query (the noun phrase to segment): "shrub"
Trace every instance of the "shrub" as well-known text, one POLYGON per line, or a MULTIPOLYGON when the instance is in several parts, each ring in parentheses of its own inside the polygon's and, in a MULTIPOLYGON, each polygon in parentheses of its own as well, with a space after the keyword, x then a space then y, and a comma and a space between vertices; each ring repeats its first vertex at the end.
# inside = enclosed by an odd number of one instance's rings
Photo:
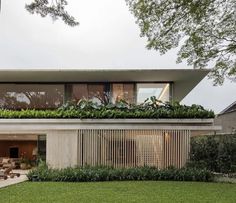
POLYGON ((212 171, 216 172, 227 173, 236 172, 236 134, 231 134, 227 135, 211 135, 195 137, 192 137, 191 140, 190 162, 187 165, 192 166, 200 168, 205 168, 212 171))
POLYGON ((194 105, 190 106, 182 105, 176 102, 172 104, 167 102, 168 103, 163 103, 159 101, 154 97, 152 97, 148 100, 147 100, 142 104, 137 105, 135 104, 129 104, 125 101, 121 101, 115 104, 110 103, 104 104, 99 105, 90 101, 85 100, 81 100, 77 105, 68 103, 64 105, 58 109, 54 110, 29 110, 31 109, 23 110, 14 110, 0 109, 0 118, 76 118, 83 119, 87 118, 89 119, 122 118, 151 118, 155 119, 162 118, 214 118, 214 112, 205 109, 199 105, 194 105))
POLYGON ((45 166, 46 167, 39 167, 30 171, 27 175, 30 181, 45 181, 68 182, 83 182, 106 181, 112 181, 135 180, 151 180, 155 181, 160 180, 185 181, 213 181, 213 174, 209 171, 205 169, 187 168, 176 169, 176 168, 159 169, 152 167, 125 168, 117 168, 117 169, 109 167, 88 167, 75 168, 55 169, 51 169, 45 166))

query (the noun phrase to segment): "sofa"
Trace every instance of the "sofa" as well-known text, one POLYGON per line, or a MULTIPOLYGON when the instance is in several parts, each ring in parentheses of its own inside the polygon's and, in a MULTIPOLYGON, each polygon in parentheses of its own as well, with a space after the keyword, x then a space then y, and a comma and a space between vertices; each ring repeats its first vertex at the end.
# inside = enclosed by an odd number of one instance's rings
POLYGON ((11 168, 9 167, 13 168, 16 168, 16 163, 14 159, 13 158, 5 157, 0 157, 0 168, 4 169, 7 168, 11 168))

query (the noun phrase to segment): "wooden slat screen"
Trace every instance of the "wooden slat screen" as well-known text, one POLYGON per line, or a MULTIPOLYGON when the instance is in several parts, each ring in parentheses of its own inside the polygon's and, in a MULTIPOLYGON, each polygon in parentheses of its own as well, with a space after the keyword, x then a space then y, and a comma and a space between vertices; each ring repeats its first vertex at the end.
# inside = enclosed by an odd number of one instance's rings
POLYGON ((116 168, 121 167, 154 166, 160 168, 164 168, 170 166, 174 166, 179 168, 184 166, 188 158, 189 151, 190 131, 188 130, 124 130, 116 129, 112 130, 92 129, 78 130, 78 166, 90 165, 93 166, 99 165, 112 166, 116 168))

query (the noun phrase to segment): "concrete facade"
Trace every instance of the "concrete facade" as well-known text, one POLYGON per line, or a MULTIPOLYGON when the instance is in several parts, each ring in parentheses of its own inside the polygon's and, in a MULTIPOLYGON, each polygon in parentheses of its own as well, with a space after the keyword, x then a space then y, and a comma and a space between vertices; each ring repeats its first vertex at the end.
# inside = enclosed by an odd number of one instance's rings
MULTIPOLYGON (((148 140, 148 134, 155 136, 159 136, 160 132, 164 136, 167 134, 177 136, 177 143, 180 148, 184 143, 185 145, 189 142, 184 141, 182 142, 179 136, 181 136, 181 132, 185 133, 187 131, 189 136, 193 133, 202 131, 205 132, 213 132, 221 129, 220 126, 213 126, 213 119, 86 119, 82 120, 78 119, 0 119, 0 130, 1 134, 8 134, 9 136, 19 134, 22 136, 32 134, 42 134, 46 135, 46 143, 47 147, 46 158, 48 164, 54 168, 61 168, 77 166, 81 160, 81 154, 80 156, 81 149, 84 145, 78 144, 82 141, 78 139, 79 135, 78 134, 79 130, 85 130, 93 132, 100 132, 109 137, 109 132, 114 140, 115 138, 115 132, 123 132, 126 130, 131 130, 133 134, 145 135, 148 140)), ((97 149, 94 144, 97 138, 90 133, 89 135, 94 140, 88 141, 92 144, 91 148, 97 149)), ((98 150, 94 150, 93 153, 97 157, 98 150)), ((182 150, 183 155, 188 153, 182 149, 182 150)), ((125 134, 122 135, 123 142, 125 138, 125 134)), ((88 157, 92 157, 86 152, 88 157)), ((151 140, 147 142, 151 144, 151 140)), ((185 150, 189 150, 187 146, 185 150)), ((180 162, 183 164, 185 160, 180 162)), ((131 135, 126 136, 130 137, 131 135)))
POLYGON ((46 152, 46 158, 47 162, 51 167, 55 168, 74 167, 78 165, 78 134, 77 130, 57 130, 53 131, 48 131, 46 135, 46 147, 47 145, 46 152))
POLYGON ((221 125, 222 127, 222 131, 221 129, 220 133, 223 133, 227 134, 236 133, 236 101, 234 102, 228 106, 217 115, 214 122, 216 126, 217 125, 221 125))
MULTIPOLYGON (((162 167, 167 167, 173 165, 180 167, 184 165, 188 157, 190 136, 210 132, 214 132, 221 129, 219 126, 214 126, 213 119, 0 119, 0 136, 10 139, 19 134, 22 140, 31 135, 46 135, 46 160, 50 167, 57 168, 74 167, 72 166, 88 164, 94 165, 99 164, 110 165, 118 167, 124 167, 146 165, 162 167)), ((46 94, 55 99, 52 93, 57 93, 58 101, 52 101, 54 104, 59 102, 66 103, 73 92, 65 91, 72 89, 71 84, 82 83, 110 83, 108 89, 112 91, 111 83, 134 83, 131 91, 135 91, 138 83, 165 83, 167 88, 162 88, 162 93, 168 88, 169 101, 181 101, 209 72, 209 70, 171 69, 95 69, 88 70, 82 69, 70 69, 66 68, 54 69, 0 69, 0 82, 3 86, 3 99, 7 99, 4 95, 16 91, 18 85, 26 84, 27 82, 28 87, 23 87, 15 93, 20 95, 24 92, 30 91, 39 92, 37 84, 47 85, 60 84, 60 95, 54 88, 53 91, 43 90, 46 94), (37 86, 36 90, 32 90, 33 85, 37 86), (9 90, 8 84, 13 84, 9 90)), ((6 109, 13 107, 19 110, 24 109, 38 109, 37 105, 29 106, 27 96, 25 100, 26 107, 18 106, 10 102, 0 107, 6 109)), ((50 108, 47 101, 39 108, 46 109, 50 108)), ((42 100, 48 101, 44 98, 37 100, 33 103, 38 104, 42 100)), ((60 106, 55 106, 52 108, 57 108, 60 106)))
POLYGON ((223 114, 218 115, 215 120, 215 125, 219 125, 222 126, 222 130, 218 132, 223 133, 236 133, 236 111, 233 111, 223 114))

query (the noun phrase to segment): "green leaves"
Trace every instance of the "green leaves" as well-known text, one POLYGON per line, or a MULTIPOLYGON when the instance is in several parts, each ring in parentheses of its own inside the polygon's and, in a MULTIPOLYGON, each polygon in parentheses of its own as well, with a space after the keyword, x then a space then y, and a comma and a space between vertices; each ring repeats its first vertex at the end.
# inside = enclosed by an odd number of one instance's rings
POLYGON ((92 119, 119 118, 150 118, 154 119, 163 118, 214 118, 214 112, 206 110, 201 106, 195 104, 191 106, 181 105, 176 102, 172 104, 168 103, 164 103, 158 100, 154 97, 151 97, 142 104, 138 105, 133 104, 129 104, 123 100, 114 104, 110 103, 106 104, 98 104, 88 100, 80 100, 77 105, 69 103, 64 104, 64 105, 56 110, 22 110, 18 111, 1 109, 0 112, 0 118, 77 118, 81 119, 88 118, 92 119))
POLYGON ((222 84, 225 77, 236 80, 236 27, 236 0, 198 0, 194 1, 182 0, 126 0, 127 3, 131 11, 137 19, 136 22, 139 26, 141 30, 141 36, 147 38, 147 48, 157 50, 162 54, 164 54, 171 49, 178 47, 181 44, 177 59, 177 64, 185 60, 186 60, 189 65, 193 65, 194 68, 206 68, 210 65, 214 64, 210 77, 214 80, 214 84, 222 84))
POLYGON ((191 142, 190 163, 188 163, 192 166, 203 168, 204 167, 208 169, 209 170, 216 172, 221 172, 225 173, 236 172, 236 134, 232 135, 216 135, 196 137, 191 138, 191 142))
POLYGON ((161 180, 184 181, 213 181, 213 174, 209 171, 205 169, 187 168, 176 169, 176 168, 159 169, 152 167, 123 168, 116 168, 101 166, 92 167, 88 166, 77 168, 55 169, 51 169, 46 166, 44 167, 39 167, 30 171, 27 175, 30 181, 45 181, 68 182, 83 182, 106 181, 110 181, 133 180, 152 180, 156 181, 161 180))
POLYGON ((65 11, 65 7, 68 3, 67 4, 67 0, 56 0, 58 1, 50 0, 33 0, 33 2, 29 4, 26 4, 26 10, 33 14, 35 13, 41 15, 41 17, 43 17, 50 16, 54 21, 59 19, 63 20, 66 24, 72 27, 79 25, 79 24, 75 19, 74 17, 70 15, 65 11))

